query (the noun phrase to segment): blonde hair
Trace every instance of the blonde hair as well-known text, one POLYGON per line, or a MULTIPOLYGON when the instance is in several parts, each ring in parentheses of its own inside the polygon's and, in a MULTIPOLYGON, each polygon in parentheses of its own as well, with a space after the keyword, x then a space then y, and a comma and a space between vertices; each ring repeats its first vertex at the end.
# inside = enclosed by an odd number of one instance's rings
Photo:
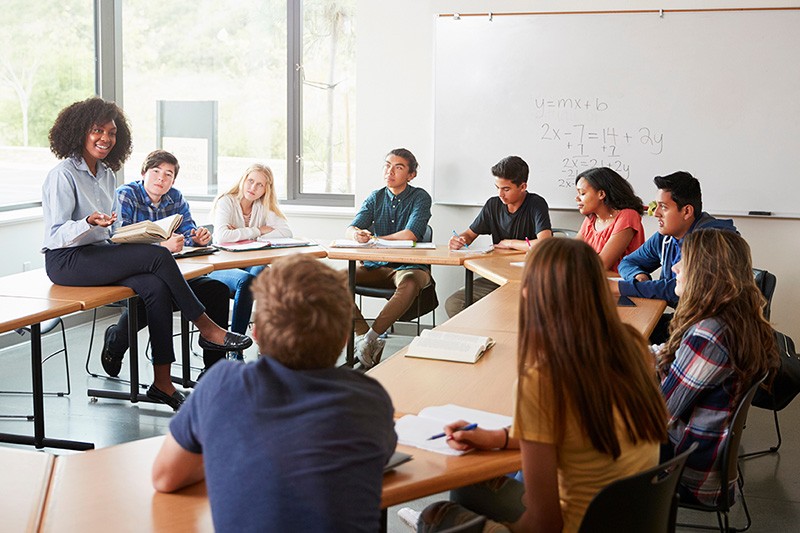
POLYGON ((248 167, 236 184, 227 191, 221 194, 215 199, 214 208, 222 197, 229 195, 235 196, 240 201, 244 195, 244 185, 245 181, 250 174, 254 172, 262 173, 267 179, 267 183, 264 194, 258 201, 281 218, 286 219, 286 217, 279 208, 277 196, 275 193, 273 172, 269 166, 259 163, 255 163, 248 167))
POLYGON ((519 391, 517 397, 518 412, 525 399, 521 395, 526 389, 522 382, 529 377, 529 369, 536 368, 542 375, 541 391, 552 391, 554 413, 553 418, 557 443, 564 440, 568 405, 595 449, 616 459, 622 453, 614 416, 615 410, 619 413, 625 433, 632 444, 640 441, 661 442, 666 440, 667 415, 645 340, 634 328, 620 322, 599 257, 586 243, 572 239, 547 239, 532 250, 526 262, 522 283, 523 296, 520 300, 518 352, 519 391))
POLYGON ((333 367, 342 351, 352 324, 353 302, 349 289, 346 272, 334 270, 320 261, 307 255, 297 254, 278 259, 261 273, 251 286, 256 303, 254 322, 260 352, 277 360, 283 365, 293 369, 317 369, 333 367))
POLYGON ((661 352, 658 367, 662 374, 667 373, 682 342, 684 334, 694 325, 704 319, 717 317, 725 326, 723 340, 737 378, 736 399, 756 380, 778 365, 777 351, 772 328, 764 316, 763 311, 766 301, 755 283, 749 246, 745 240, 734 232, 715 229, 706 229, 692 232, 686 236, 682 246, 683 291, 669 328, 670 336, 661 352))

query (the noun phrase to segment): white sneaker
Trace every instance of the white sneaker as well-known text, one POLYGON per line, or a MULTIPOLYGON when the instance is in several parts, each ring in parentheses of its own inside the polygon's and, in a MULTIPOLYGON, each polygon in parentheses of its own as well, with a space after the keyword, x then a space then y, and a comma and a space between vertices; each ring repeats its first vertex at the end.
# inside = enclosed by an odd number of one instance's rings
POLYGON ((365 335, 361 335, 355 338, 354 349, 355 355, 363 366, 368 369, 376 365, 380 360, 385 345, 385 341, 379 338, 369 341, 365 338, 365 335))
POLYGON ((421 512, 415 510, 407 507, 404 507, 398 510, 398 518, 406 525, 414 531, 418 530, 417 529, 417 525, 421 512))

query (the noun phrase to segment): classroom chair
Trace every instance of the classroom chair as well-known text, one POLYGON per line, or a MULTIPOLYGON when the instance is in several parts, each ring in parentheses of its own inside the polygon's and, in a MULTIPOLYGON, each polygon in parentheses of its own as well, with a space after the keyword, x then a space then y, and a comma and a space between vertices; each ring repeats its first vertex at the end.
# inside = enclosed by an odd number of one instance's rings
POLYGON ((764 315, 767 320, 770 320, 772 298, 773 298, 776 287, 777 280, 775 275, 766 270, 758 269, 753 268, 753 271, 755 282, 761 291, 766 300, 766 304, 764 308, 764 315))
MULTIPOLYGON (((60 397, 68 396, 71 392, 69 365, 65 327, 61 317, 41 322, 41 334, 43 336, 53 331, 56 327, 60 327, 61 331, 62 348, 50 354, 42 360, 42 365, 58 354, 63 353, 64 355, 66 382, 66 391, 48 392, 44 392, 45 395, 52 395, 60 397)), ((0 391, 0 394, 19 395, 31 395, 33 391, 8 390, 10 391, 0 391)), ((21 418, 29 420, 33 420, 33 415, 0 415, 0 418, 21 418)), ((31 327, 24 327, 15 330, 18 334, 23 336, 26 334, 30 335, 31 331, 31 327)))
MULTIPOLYGON (((730 531, 745 531, 751 526, 752 522, 743 491, 744 480, 739 464, 738 452, 750 405, 757 390, 767 376, 765 375, 752 384, 739 402, 731 419, 728 434, 721 447, 721 469, 719 478, 722 487, 727 487, 731 480, 736 481, 735 486, 740 495, 742 507, 746 517, 746 525, 742 528, 731 529, 729 523, 729 511, 735 502, 733 494, 727 490, 722 490, 717 506, 711 506, 686 502, 679 502, 679 507, 700 511, 716 513, 718 528, 721 533, 726 533, 730 531)), ((709 526, 679 523, 678 526, 705 529, 718 529, 709 526)))
POLYGON ((578 232, 575 230, 563 228, 551 228, 553 236, 557 237, 570 238, 574 238, 577 236, 578 232))
POLYGON ((613 482, 597 493, 590 503, 580 525, 579 533, 615 533, 623 531, 646 531, 650 533, 670 533, 675 531, 675 527, 678 504, 677 486, 689 455, 699 446, 694 442, 686 451, 664 463, 635 475, 613 482))
MULTIPOLYGON (((432 312, 432 323, 435 328, 435 310, 438 306, 439 302, 436 294, 436 286, 435 281, 432 276, 429 284, 425 286, 410 307, 396 322, 416 322, 416 334, 419 335, 421 331, 421 317, 432 312)), ((359 296, 359 307, 361 307, 363 296, 367 297, 382 298, 388 300, 394 295, 395 288, 378 288, 366 286, 356 285, 354 290, 355 294, 359 296)), ((428 224, 424 235, 420 242, 433 242, 433 228, 428 224)))

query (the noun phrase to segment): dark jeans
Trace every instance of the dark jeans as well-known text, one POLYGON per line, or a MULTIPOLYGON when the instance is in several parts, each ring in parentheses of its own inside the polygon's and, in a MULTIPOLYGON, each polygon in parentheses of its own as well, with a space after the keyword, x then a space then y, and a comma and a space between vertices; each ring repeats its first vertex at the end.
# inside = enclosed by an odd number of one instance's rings
MULTIPOLYGON (((218 325, 225 330, 228 326, 229 308, 228 289, 225 284, 205 276, 201 276, 188 281, 189 286, 200 301, 205 306, 207 315, 218 325)), ((128 312, 126 308, 115 325, 110 328, 106 341, 106 347, 111 354, 122 357, 129 346, 128 323, 128 312)), ((213 364, 227 355, 225 351, 203 349, 203 357, 205 368, 209 368, 213 364)), ((140 330, 147 326, 147 317, 146 308, 140 300, 137 307, 137 323, 140 330)), ((153 364, 168 364, 172 361, 163 361, 159 354, 153 351, 153 364)))
POLYGON ((129 287, 141 298, 146 310, 153 353, 159 355, 159 360, 168 363, 175 361, 172 338, 172 323, 173 301, 188 320, 195 321, 205 312, 205 308, 189 287, 170 252, 164 247, 145 244, 106 244, 47 250, 45 254, 45 267, 48 276, 53 283, 70 286, 90 286, 119 285, 129 287))

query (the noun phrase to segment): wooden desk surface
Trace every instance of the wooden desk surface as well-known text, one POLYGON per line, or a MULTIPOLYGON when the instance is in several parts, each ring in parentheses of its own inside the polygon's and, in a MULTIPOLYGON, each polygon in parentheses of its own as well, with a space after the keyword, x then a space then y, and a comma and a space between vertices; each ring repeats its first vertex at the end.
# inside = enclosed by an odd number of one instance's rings
POLYGON ((0 500, 0 522, 4 531, 34 532, 38 531, 41 514, 45 504, 45 498, 54 462, 54 456, 47 453, 7 448, 0 448, 0 485, 2 493, 0 500))
POLYGON ((414 459, 401 465, 395 470, 384 475, 383 481, 382 508, 388 507, 455 488, 465 486, 513 472, 521 468, 519 450, 495 451, 478 451, 460 456, 448 456, 406 446, 398 446, 398 450, 412 455, 414 459))
MULTIPOLYGON (((474 257, 487 257, 487 254, 458 252, 450 251, 447 245, 437 245, 435 249, 397 248, 337 248, 326 246, 327 255, 329 259, 372 261, 384 261, 408 264, 446 265, 451 266, 462 266, 467 259, 474 257)), ((488 255, 503 255, 511 252, 504 250, 495 250, 488 255)))
POLYGON ((43 298, 35 298, 0 296, 0 332, 10 331, 81 310, 80 302, 75 301, 50 300, 43 298))
POLYGON ((214 531, 205 483, 199 483, 173 494, 158 493, 151 487, 151 466, 164 437, 155 437, 73 455, 64 455, 57 458, 42 519, 42 532, 105 532, 109 530, 131 532, 154 531, 193 532, 214 531))
POLYGON ((307 246, 235 252, 220 250, 213 254, 209 255, 183 258, 178 260, 179 265, 190 263, 207 265, 216 270, 239 268, 269 264, 281 257, 298 254, 310 255, 314 257, 326 257, 327 253, 323 247, 318 246, 307 246))
MULTIPOLYGON (((191 531, 195 532, 214 531, 205 483, 201 482, 173 494, 158 493, 152 488, 150 474, 153 461, 165 437, 154 437, 75 455, 60 456, 56 458, 41 521, 41 532, 105 532, 112 528, 116 531, 191 531)), ((398 450, 411 454, 413 460, 384 475, 382 507, 386 507, 505 474, 520 469, 520 460, 518 450, 499 452, 475 452, 461 456, 449 456, 403 446, 398 450)))
POLYGON ((525 261, 526 253, 517 253, 515 254, 491 255, 484 257, 475 257, 467 259, 464 263, 465 268, 472 271, 477 274, 498 284, 503 285, 511 281, 521 281, 523 270, 523 266, 510 264, 525 261))
MULTIPOLYGON (((109 286, 85 287, 56 285, 51 282, 43 268, 16 274, 0 277, 0 295, 7 296, 76 302, 80 302, 80 309, 91 309, 131 297, 135 294, 131 289, 121 286, 109 286)), ((213 266, 191 263, 179 263, 179 267, 185 278, 191 279, 213 271, 213 266)))
MULTIPOLYGON (((428 406, 449 403, 509 415, 513 414, 512 387, 517 375, 517 337, 520 287, 519 283, 510 282, 494 291, 437 328, 444 331, 491 336, 497 342, 477 363, 471 364, 404 357, 405 349, 368 371, 368 375, 378 380, 389 393, 396 410, 405 413, 416 413, 428 406)), ((665 309, 665 302, 658 300, 634 299, 637 307, 616 307, 622 321, 632 325, 647 337, 665 309)))

